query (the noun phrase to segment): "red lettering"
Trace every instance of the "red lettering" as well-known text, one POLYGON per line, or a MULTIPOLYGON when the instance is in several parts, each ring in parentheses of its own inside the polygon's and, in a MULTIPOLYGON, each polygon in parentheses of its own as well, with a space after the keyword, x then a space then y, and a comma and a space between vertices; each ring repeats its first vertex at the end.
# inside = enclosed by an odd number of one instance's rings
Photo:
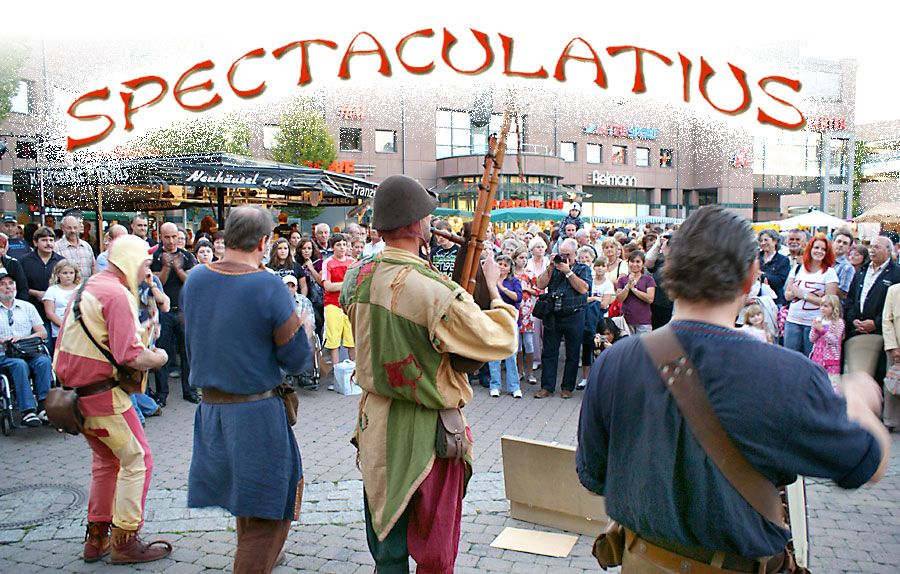
POLYGON ((227 80, 229 85, 236 95, 242 98, 251 98, 260 94, 264 91, 266 86, 265 81, 255 88, 248 90, 240 90, 236 88, 233 82, 233 77, 239 62, 245 58, 254 57, 261 57, 265 55, 265 50, 262 48, 257 48, 238 58, 230 67, 227 76, 227 80))
POLYGON ((124 105, 125 130, 130 131, 133 127, 131 117, 138 109, 152 105, 164 97, 167 90, 167 83, 163 78, 156 76, 145 76, 122 83, 127 87, 136 90, 142 86, 149 83, 157 83, 160 87, 160 92, 156 97, 146 103, 136 107, 132 107, 134 93, 119 92, 124 105))
POLYGON ((302 86, 307 84, 312 81, 311 75, 309 70, 308 53, 308 46, 311 44, 321 44, 332 49, 337 49, 337 43, 328 40, 320 39, 313 39, 294 42, 288 44, 273 51, 273 55, 276 59, 280 59, 283 55, 298 46, 301 46, 301 71, 297 86, 302 86))
POLYGON ((588 62, 593 61, 597 69, 597 75, 595 81, 596 84, 603 88, 607 87, 605 72, 599 59, 596 53, 589 43, 582 38, 576 37, 569 42, 563 51, 557 63, 554 76, 553 77, 559 81, 565 81, 564 61, 568 58, 580 61, 588 62), (577 40, 581 42, 588 47, 593 57, 592 58, 569 55, 568 52, 572 45, 577 40))
POLYGON ((786 105, 797 111, 801 118, 795 123, 791 124, 778 120, 767 114, 758 106, 758 115, 757 120, 761 123, 767 123, 788 129, 796 129, 801 127, 805 120, 803 113, 796 107, 784 100, 774 96, 766 90, 765 84, 772 81, 786 85, 796 92, 800 89, 800 81, 778 76, 769 76, 760 80, 758 84, 765 94, 782 104, 786 105))
POLYGON ((445 28, 443 28, 444 36, 442 51, 442 57, 445 63, 452 69, 458 73, 472 75, 478 74, 489 68, 493 61, 493 53, 491 49, 487 35, 474 29, 470 29, 477 40, 485 52, 485 61, 480 67, 474 70, 468 71, 461 70, 452 65, 449 58, 449 52, 451 47, 457 42, 457 38, 445 28))
POLYGON ((683 101, 686 102, 690 101, 689 87, 690 75, 692 64, 688 58, 679 52, 680 63, 682 67, 683 83, 683 101))
POLYGON ((499 204, 498 200, 494 200, 492 205, 492 209, 498 209, 499 204))
POLYGON ((716 73, 701 56, 701 71, 699 83, 701 94, 712 107, 720 112, 731 115, 736 115, 745 111, 749 106, 751 98, 749 89, 746 78, 746 72, 730 63, 728 64, 735 78, 741 86, 743 94, 743 99, 741 104, 736 108, 732 110, 726 110, 715 105, 708 96, 706 86, 709 78, 716 73))
POLYGON ((353 39, 345 52, 341 62, 338 77, 344 79, 349 79, 348 60, 351 55, 360 54, 379 54, 381 57, 381 65, 378 71, 383 75, 387 76, 391 75, 390 65, 384 50, 375 37, 364 31, 357 34, 353 39), (352 51, 353 43, 362 35, 366 35, 376 44, 377 48, 370 50, 364 50, 352 51))
POLYGON ((396 54, 401 64, 408 72, 416 74, 423 74, 431 72, 434 68, 434 63, 433 61, 424 66, 412 66, 407 64, 402 58, 401 51, 408 40, 416 36, 433 37, 434 33, 433 29, 429 28, 411 33, 400 40, 396 47, 396 54))
POLYGON ((345 173, 350 174, 355 174, 355 161, 347 161, 345 166, 345 173))
POLYGON ((508 203, 506 199, 500 201, 500 208, 506 208, 508 203))
POLYGON ((184 88, 180 87, 188 76, 197 71, 214 68, 214 63, 210 60, 206 60, 193 66, 184 73, 175 84, 174 96, 179 105, 188 110, 201 111, 212 108, 223 100, 218 94, 214 94, 212 98, 204 104, 194 105, 185 104, 181 99, 182 94, 202 89, 208 90, 212 90, 213 84, 212 79, 202 83, 184 88))
POLYGON ((79 147, 101 140, 108 135, 115 125, 113 119, 107 115, 100 114, 81 116, 75 114, 75 108, 85 100, 92 99, 106 100, 109 96, 110 91, 108 87, 90 92, 80 97, 74 101, 67 111, 68 115, 79 120, 89 120, 99 118, 106 118, 110 124, 103 131, 90 137, 79 139, 75 139, 71 137, 67 137, 67 151, 71 151, 79 147))
POLYGON ((607 53, 613 57, 619 54, 630 50, 634 50, 636 63, 635 78, 632 91, 635 93, 642 93, 646 91, 644 80, 643 67, 643 54, 647 53, 657 57, 668 66, 672 65, 672 60, 665 56, 655 51, 634 46, 617 46, 607 48, 607 53))
POLYGON ((544 78, 548 77, 548 73, 542 65, 537 72, 517 72, 511 70, 511 66, 513 54, 513 38, 500 34, 499 35, 501 39, 504 53, 504 74, 528 77, 537 77, 544 78))

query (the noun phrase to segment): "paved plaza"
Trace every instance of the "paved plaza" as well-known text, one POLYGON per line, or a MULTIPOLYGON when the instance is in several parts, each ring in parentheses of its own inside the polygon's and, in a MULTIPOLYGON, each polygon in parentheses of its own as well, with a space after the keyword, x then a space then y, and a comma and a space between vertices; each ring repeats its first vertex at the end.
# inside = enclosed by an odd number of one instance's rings
MULTIPOLYGON (((173 395, 162 416, 149 419, 145 430, 154 453, 154 470, 146 510, 145 539, 166 538, 176 547, 170 558, 142 565, 113 566, 105 562, 86 564, 81 561, 90 470, 90 450, 82 437, 63 436, 48 428, 14 430, 12 436, 0 439, 0 573, 18 574, 61 572, 107 573, 156 572, 183 574, 230 571, 235 544, 234 519, 219 509, 186 509, 186 495, 194 406, 173 395), (13 523, 35 522, 51 511, 58 516, 40 523, 10 528, 13 523)), ((489 398, 487 389, 476 387, 474 401, 464 409, 476 440, 475 472, 465 502, 457 573, 498 572, 563 574, 601 571, 590 554, 592 540, 582 535, 568 558, 554 558, 491 548, 490 543, 507 526, 555 532, 551 529, 511 519, 504 493, 500 440, 502 434, 574 445, 581 395, 578 391, 571 400, 530 398, 539 387, 524 384, 525 398, 517 401, 507 394, 498 399, 489 398)), ((306 485, 300 522, 295 522, 286 545, 287 560, 275 573, 302 572, 348 574, 373 572, 373 563, 366 547, 362 507, 362 479, 355 465, 355 450, 348 441, 357 413, 357 399, 327 391, 324 386, 316 392, 300 391, 300 418, 294 429, 301 448, 306 485)), ((807 490, 814 574, 897 574, 900 570, 900 460, 895 453, 889 474, 881 483, 849 493, 822 481, 809 481, 807 490)), ((894 453, 900 450, 900 435, 893 434, 894 453)))

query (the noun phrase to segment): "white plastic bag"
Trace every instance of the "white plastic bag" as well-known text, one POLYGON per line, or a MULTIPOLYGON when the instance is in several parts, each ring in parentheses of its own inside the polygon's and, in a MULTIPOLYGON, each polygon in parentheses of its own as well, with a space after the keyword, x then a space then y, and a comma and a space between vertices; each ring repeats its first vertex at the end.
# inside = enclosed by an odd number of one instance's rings
POLYGON ((345 395, 354 395, 362 393, 362 389, 354 383, 355 377, 355 361, 348 359, 334 366, 334 390, 339 393, 345 395))

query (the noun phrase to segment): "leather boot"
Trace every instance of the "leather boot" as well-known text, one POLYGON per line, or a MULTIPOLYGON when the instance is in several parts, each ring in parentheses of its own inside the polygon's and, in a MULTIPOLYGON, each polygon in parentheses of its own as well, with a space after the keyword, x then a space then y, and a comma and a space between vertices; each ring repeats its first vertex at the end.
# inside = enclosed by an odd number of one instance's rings
POLYGON ((172 551, 171 544, 163 540, 156 540, 150 543, 145 543, 139 539, 137 530, 127 530, 112 526, 112 538, 110 562, 114 564, 140 563, 154 561, 168 556, 172 551))
POLYGON ((110 551, 110 542, 109 535, 110 523, 106 522, 94 522, 88 523, 85 538, 85 544, 83 558, 85 562, 95 562, 99 560, 110 551))

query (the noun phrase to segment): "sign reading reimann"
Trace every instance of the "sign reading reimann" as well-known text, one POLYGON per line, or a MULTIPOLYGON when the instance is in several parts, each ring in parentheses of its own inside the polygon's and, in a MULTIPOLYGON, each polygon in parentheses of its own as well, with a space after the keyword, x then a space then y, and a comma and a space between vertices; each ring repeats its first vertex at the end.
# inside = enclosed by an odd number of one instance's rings
POLYGON ((593 185, 616 186, 621 187, 637 187, 637 180, 636 176, 610 174, 609 171, 602 175, 598 170, 594 170, 590 175, 590 183, 593 185))

